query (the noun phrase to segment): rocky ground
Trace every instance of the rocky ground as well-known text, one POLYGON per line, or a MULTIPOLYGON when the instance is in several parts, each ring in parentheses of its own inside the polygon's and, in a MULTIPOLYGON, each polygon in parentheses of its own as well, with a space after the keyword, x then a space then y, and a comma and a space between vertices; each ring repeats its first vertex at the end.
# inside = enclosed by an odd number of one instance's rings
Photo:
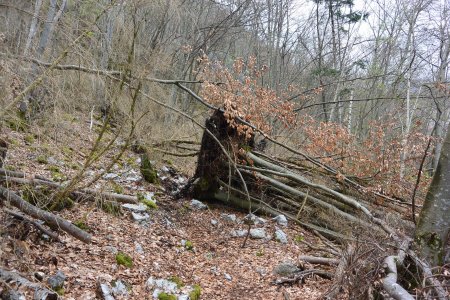
MULTIPOLYGON (((156 299, 161 292, 177 295, 179 299, 194 298, 195 292, 201 291, 200 299, 316 299, 329 287, 330 281, 317 277, 311 277, 302 282, 285 285, 273 284, 277 278, 288 276, 296 270, 299 255, 311 254, 302 241, 307 241, 314 244, 320 243, 314 236, 293 224, 284 222, 283 216, 273 219, 263 216, 256 219, 244 248, 248 227, 243 221, 247 213, 234 211, 222 206, 203 205, 191 199, 175 200, 165 186, 180 186, 187 181, 187 176, 177 172, 175 166, 160 163, 158 170, 161 185, 152 185, 143 181, 139 171, 139 155, 127 151, 121 160, 92 187, 99 190, 119 192, 134 195, 138 193, 156 203, 156 207, 121 206, 120 215, 113 215, 99 208, 100 201, 77 203, 71 208, 57 213, 61 216, 81 226, 94 236, 92 244, 85 244, 60 231, 62 242, 54 242, 32 228, 25 229, 0 209, 0 264, 3 269, 18 272, 29 280, 49 286, 54 280, 63 282, 63 288, 58 291, 64 294, 64 299, 156 299)), ((77 172, 95 137, 95 132, 86 132, 81 125, 66 124, 59 128, 63 133, 64 138, 48 138, 44 135, 5 130, 0 135, 10 143, 6 164, 8 168, 63 181, 77 172)), ((112 154, 108 154, 87 172, 85 182, 99 174, 112 154)), ((31 298, 31 291, 23 290, 31 298)))

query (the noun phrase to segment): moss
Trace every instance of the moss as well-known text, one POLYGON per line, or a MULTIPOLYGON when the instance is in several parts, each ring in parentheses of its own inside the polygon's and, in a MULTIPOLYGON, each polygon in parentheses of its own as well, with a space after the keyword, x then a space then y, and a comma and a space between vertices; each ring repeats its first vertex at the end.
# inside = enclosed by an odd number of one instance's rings
POLYGON ((64 296, 65 292, 65 289, 62 287, 57 287, 54 291, 60 296, 64 296))
POLYGON ((209 188, 209 182, 207 178, 203 177, 201 177, 197 185, 201 191, 207 191, 209 188))
POLYGON ((14 166, 8 165, 9 166, 4 166, 4 169, 11 171, 15 171, 18 169, 14 166))
POLYGON ((11 129, 15 131, 21 132, 25 132, 27 130, 28 126, 23 116, 17 115, 5 121, 7 126, 11 129))
POLYGON ((84 221, 80 219, 81 220, 78 220, 72 223, 76 226, 81 229, 86 231, 90 230, 90 228, 84 221))
POLYGON ((134 167, 138 167, 138 163, 137 165, 136 160, 133 156, 131 156, 126 159, 126 163, 130 166, 134 167))
POLYGON ((296 236, 294 239, 294 242, 299 243, 301 243, 304 239, 304 237, 299 235, 300 236, 296 236))
POLYGON ((142 175, 147 182, 152 183, 158 183, 158 179, 157 172, 155 168, 149 159, 147 154, 143 154, 142 156, 140 170, 142 175))
POLYGON ((177 297, 176 296, 172 294, 168 294, 164 292, 163 292, 159 294, 158 297, 159 300, 177 300, 177 297))
POLYGON ((145 204, 149 209, 156 209, 158 208, 157 204, 153 201, 148 199, 142 199, 141 202, 145 204))
POLYGON ((25 143, 28 145, 30 145, 34 143, 35 139, 35 137, 33 135, 29 134, 30 135, 26 135, 24 138, 25 143))
POLYGON ((184 286, 185 285, 180 277, 176 276, 173 276, 168 279, 168 280, 173 282, 177 284, 177 288, 180 288, 184 286))
POLYGON ((47 170, 49 170, 51 172, 52 180, 59 182, 67 180, 67 176, 66 176, 63 174, 61 172, 59 167, 54 165, 52 165, 47 168, 47 170))
POLYGON ((80 168, 80 166, 76 163, 70 163, 70 165, 69 165, 71 169, 75 170, 79 170, 80 168))
POLYGON ((62 153, 67 156, 71 156, 73 154, 73 150, 69 147, 67 146, 63 146, 61 149, 62 153))
POLYGON ((258 257, 262 257, 264 254, 264 249, 260 248, 262 249, 260 249, 256 252, 256 256, 258 257))
POLYGON ((185 242, 184 248, 187 250, 193 250, 194 247, 192 242, 188 240, 185 242))
POLYGON ((194 284, 193 289, 189 294, 189 299, 192 300, 198 300, 200 298, 201 292, 201 287, 199 285, 195 285, 194 284))
POLYGON ((74 205, 74 201, 68 197, 65 198, 61 200, 57 201, 56 201, 48 207, 48 210, 51 211, 60 211, 67 208, 72 208, 74 205))
POLYGON ((125 267, 130 268, 133 266, 133 262, 132 258, 128 255, 122 252, 118 252, 115 257, 117 264, 125 266, 125 267))
POLYGON ((112 184, 112 186, 114 193, 121 194, 125 193, 124 192, 124 188, 120 185, 115 182, 110 183, 112 184))
POLYGON ((48 164, 48 158, 44 155, 39 155, 36 159, 38 163, 43 164, 48 164))
POLYGON ((58 166, 52 165, 50 166, 46 169, 52 172, 60 173, 61 172, 58 166))

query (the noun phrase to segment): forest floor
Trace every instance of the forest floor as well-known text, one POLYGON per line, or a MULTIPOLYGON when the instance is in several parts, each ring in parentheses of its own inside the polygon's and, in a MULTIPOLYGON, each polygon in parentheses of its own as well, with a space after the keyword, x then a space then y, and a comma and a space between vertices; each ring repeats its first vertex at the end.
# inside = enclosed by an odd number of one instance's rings
MULTIPOLYGON (((110 172, 118 176, 113 179, 101 179, 91 187, 101 191, 120 191, 126 194, 153 192, 156 196, 158 208, 149 212, 150 220, 144 224, 135 222, 128 211, 124 210, 117 216, 105 212, 92 202, 76 203, 71 209, 66 209, 56 214, 73 222, 83 220, 93 238, 92 244, 85 244, 60 231, 61 242, 54 242, 43 239, 41 234, 33 230, 21 239, 14 238, 21 227, 0 209, 0 268, 17 271, 31 281, 39 282, 33 274, 41 271, 46 279, 60 270, 65 274, 64 299, 95 299, 98 282, 111 282, 119 280, 128 285, 128 295, 115 299, 153 299, 152 292, 146 284, 148 278, 179 278, 187 285, 198 284, 201 288, 201 299, 316 299, 329 288, 331 281, 315 277, 290 285, 276 285, 273 281, 277 278, 273 273, 274 267, 288 260, 298 263, 298 255, 313 255, 301 240, 320 246, 320 241, 314 235, 291 223, 281 229, 288 235, 288 244, 283 244, 273 239, 249 239, 242 249, 244 237, 234 237, 232 231, 249 227, 238 221, 227 221, 223 214, 235 214, 241 221, 247 213, 234 211, 226 207, 210 205, 207 210, 194 210, 190 205, 191 199, 174 199, 160 186, 147 183, 141 180, 126 180, 139 172, 138 155, 126 150, 121 160, 110 172), (133 260, 133 266, 128 268, 116 263, 117 250, 130 255, 133 260), (193 250, 182 246, 183 240, 192 242, 193 250)), ((95 131, 89 131, 89 122, 70 118, 57 126, 46 129, 36 126, 23 132, 3 128, 0 137, 8 141, 10 145, 5 167, 32 175, 38 175, 62 181, 74 175, 80 168, 96 136, 95 131)), ((120 141, 113 151, 106 155, 87 172, 85 182, 97 174, 119 148, 120 141)), ((261 216, 268 221, 257 227, 264 227, 267 233, 272 236, 275 230, 276 222, 268 217, 261 216)), ((163 164, 156 162, 161 169, 163 164)))

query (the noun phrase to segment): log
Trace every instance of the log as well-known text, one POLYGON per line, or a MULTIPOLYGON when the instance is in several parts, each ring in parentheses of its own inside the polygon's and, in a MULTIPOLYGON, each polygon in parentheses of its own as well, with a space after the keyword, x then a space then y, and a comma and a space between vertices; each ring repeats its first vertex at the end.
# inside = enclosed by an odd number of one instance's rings
POLYGON ((34 294, 33 299, 40 300, 56 300, 60 298, 57 293, 48 289, 42 285, 32 282, 19 274, 15 272, 5 270, 2 268, 0 268, 0 279, 5 282, 9 283, 14 282, 19 285, 23 285, 28 287, 34 289, 34 294))
POLYGON ((5 200, 10 202, 14 206, 26 214, 38 219, 42 220, 51 225, 59 228, 83 242, 86 243, 90 243, 92 238, 90 234, 87 233, 74 225, 70 222, 54 214, 36 207, 29 203, 24 200, 15 193, 5 188, 0 187, 0 196, 5 200))

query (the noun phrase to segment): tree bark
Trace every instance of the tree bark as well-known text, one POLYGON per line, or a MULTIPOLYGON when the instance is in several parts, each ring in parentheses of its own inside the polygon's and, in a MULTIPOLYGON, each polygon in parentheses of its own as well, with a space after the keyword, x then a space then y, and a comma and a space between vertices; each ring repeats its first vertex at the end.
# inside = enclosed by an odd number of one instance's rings
POLYGON ((442 151, 440 156, 438 165, 429 188, 422 210, 420 214, 415 234, 415 238, 421 255, 433 266, 444 265, 445 247, 447 243, 450 230, 450 139, 450 132, 449 130, 443 144, 442 151))

